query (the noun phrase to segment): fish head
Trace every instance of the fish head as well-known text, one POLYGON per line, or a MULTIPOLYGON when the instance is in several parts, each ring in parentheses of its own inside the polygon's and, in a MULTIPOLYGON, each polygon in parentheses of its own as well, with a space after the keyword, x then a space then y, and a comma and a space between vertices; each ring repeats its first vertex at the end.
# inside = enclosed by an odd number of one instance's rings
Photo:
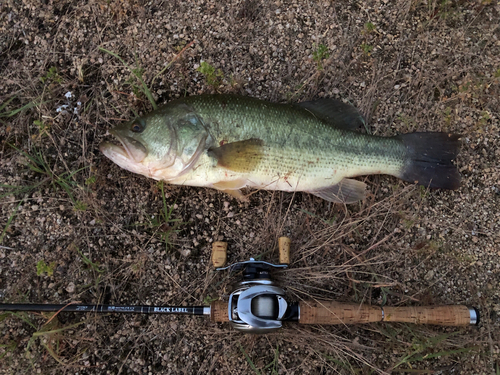
POLYGON ((102 153, 115 163, 126 170, 159 180, 169 180, 180 176, 188 171, 196 162, 205 148, 209 135, 200 117, 185 105, 167 105, 167 106, 135 120, 121 124, 109 131, 120 143, 103 142, 99 147, 102 153))

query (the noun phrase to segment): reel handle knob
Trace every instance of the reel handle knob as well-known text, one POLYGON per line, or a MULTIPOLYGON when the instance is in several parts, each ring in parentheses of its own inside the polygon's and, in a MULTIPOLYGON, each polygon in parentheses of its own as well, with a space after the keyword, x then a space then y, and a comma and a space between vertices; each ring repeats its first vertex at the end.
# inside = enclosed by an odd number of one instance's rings
POLYGON ((227 256, 227 242, 217 241, 215 241, 212 246, 212 263, 215 268, 219 268, 224 266, 226 264, 227 256))
POLYGON ((291 242, 290 238, 286 237, 280 237, 278 241, 279 245, 279 260, 280 264, 284 264, 289 265, 290 263, 290 246, 291 242))

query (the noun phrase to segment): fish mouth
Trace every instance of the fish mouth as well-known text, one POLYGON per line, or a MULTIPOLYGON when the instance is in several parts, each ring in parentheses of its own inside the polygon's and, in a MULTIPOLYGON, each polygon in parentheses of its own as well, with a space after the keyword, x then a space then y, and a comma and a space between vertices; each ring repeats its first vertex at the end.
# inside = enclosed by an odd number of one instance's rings
POLYGON ((120 144, 117 144, 109 142, 103 142, 99 147, 102 152, 113 161, 116 159, 127 159, 136 163, 141 163, 145 159, 148 154, 146 147, 140 142, 128 136, 124 136, 119 134, 116 130, 112 129, 108 132, 116 137, 120 144))

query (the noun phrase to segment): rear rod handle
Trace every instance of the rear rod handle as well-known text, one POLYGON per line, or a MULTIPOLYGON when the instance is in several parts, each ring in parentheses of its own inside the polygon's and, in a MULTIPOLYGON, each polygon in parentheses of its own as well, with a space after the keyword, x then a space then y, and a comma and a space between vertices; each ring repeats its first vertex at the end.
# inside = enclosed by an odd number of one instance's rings
POLYGON ((477 309, 471 307, 460 305, 433 306, 411 307, 382 307, 369 305, 345 303, 341 303, 330 301, 326 302, 316 301, 304 301, 299 303, 299 323, 304 324, 323 324, 327 325, 348 324, 358 324, 376 322, 402 322, 418 324, 425 324, 445 326, 460 326, 477 325, 479 322, 479 313, 477 309))

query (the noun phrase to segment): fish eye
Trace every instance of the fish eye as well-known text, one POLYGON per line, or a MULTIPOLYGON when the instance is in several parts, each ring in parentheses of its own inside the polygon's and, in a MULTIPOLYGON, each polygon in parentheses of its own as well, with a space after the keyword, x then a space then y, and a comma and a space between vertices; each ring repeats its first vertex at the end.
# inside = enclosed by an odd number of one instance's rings
POLYGON ((133 122, 131 127, 131 131, 137 133, 141 133, 143 132, 145 128, 145 124, 143 120, 138 120, 134 122, 133 122))

